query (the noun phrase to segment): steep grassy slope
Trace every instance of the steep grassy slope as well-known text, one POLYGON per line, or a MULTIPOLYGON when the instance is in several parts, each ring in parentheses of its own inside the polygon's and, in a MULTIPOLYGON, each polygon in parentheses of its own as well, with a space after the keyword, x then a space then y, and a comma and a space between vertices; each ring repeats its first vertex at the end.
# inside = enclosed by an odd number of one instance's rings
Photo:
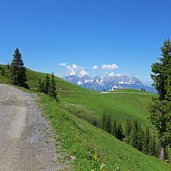
POLYGON ((72 111, 77 111, 76 116, 83 115, 84 111, 85 111, 87 118, 90 114, 90 117, 96 116, 96 118, 101 119, 103 114, 108 114, 112 116, 114 120, 115 119, 122 122, 125 122, 128 117, 130 118, 139 120, 144 126, 148 125, 147 118, 148 114, 148 110, 147 108, 153 94, 141 93, 142 92, 132 93, 123 93, 125 92, 112 93, 104 94, 96 92, 88 92, 84 93, 80 92, 62 92, 58 94, 60 95, 59 96, 63 101, 68 102, 64 105, 72 111), (86 111, 86 110, 91 111, 88 115, 86 111))
POLYGON ((64 161, 69 159, 73 165, 73 170, 84 171, 97 170, 103 170, 108 171, 117 170, 117 166, 122 171, 171 171, 171 165, 165 163, 156 158, 149 156, 143 154, 137 150, 126 144, 117 140, 116 138, 104 131, 99 128, 93 126, 84 120, 78 118, 73 115, 64 109, 63 109, 61 105, 57 105, 55 101, 49 97, 45 95, 41 94, 40 103, 51 123, 56 133, 57 139, 61 141, 61 147, 66 150, 68 154, 63 159, 64 161), (106 165, 102 168, 102 167, 103 165, 106 165))

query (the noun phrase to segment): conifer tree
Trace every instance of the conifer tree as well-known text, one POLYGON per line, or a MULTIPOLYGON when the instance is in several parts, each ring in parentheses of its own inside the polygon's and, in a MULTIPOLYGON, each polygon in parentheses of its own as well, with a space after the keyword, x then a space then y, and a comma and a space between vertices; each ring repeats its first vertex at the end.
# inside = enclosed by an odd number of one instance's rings
POLYGON ((171 135, 171 124, 170 120, 171 116, 171 88, 171 44, 170 40, 165 40, 161 49, 162 53, 160 59, 159 57, 159 62, 152 64, 152 70, 153 74, 151 76, 154 82, 154 84, 153 84, 158 92, 158 96, 154 97, 151 104, 150 105, 150 118, 153 124, 154 124, 158 131, 159 139, 161 147, 160 150, 160 159, 163 160, 166 158, 165 148, 166 150, 167 145, 171 143, 170 139, 171 135))
POLYGON ((131 123, 130 119, 127 119, 125 127, 125 136, 126 140, 125 140, 128 144, 130 141, 130 139, 132 127, 132 121, 131 123))
POLYGON ((154 134, 153 133, 150 137, 149 146, 149 154, 154 156, 158 156, 157 148, 156 143, 156 139, 154 134))
POLYGON ((138 145, 137 149, 140 151, 142 151, 143 146, 144 132, 142 128, 140 122, 138 125, 138 145))
POLYGON ((132 129, 131 133, 130 144, 134 147, 138 149, 139 144, 138 140, 139 142, 138 137, 139 137, 138 128, 138 123, 135 119, 132 124, 132 129))
POLYGON ((115 120, 113 121, 112 130, 112 136, 113 134, 116 138, 117 134, 117 125, 115 120))
POLYGON ((47 73, 44 83, 44 93, 47 94, 49 93, 50 83, 50 79, 48 74, 47 73))
POLYGON ((4 76, 5 75, 5 71, 4 66, 1 70, 1 75, 4 76))
POLYGON ((143 148, 142 149, 143 153, 148 154, 149 154, 149 150, 150 146, 149 147, 150 143, 150 133, 149 128, 146 128, 144 136, 143 144, 143 148))
POLYGON ((104 115, 103 113, 102 122, 102 129, 105 130, 106 117, 105 113, 104 115))
POLYGON ((26 68, 24 66, 24 62, 23 64, 21 53, 20 53, 18 48, 17 48, 14 53, 13 56, 13 61, 12 59, 10 70, 11 68, 11 80, 12 84, 21 86, 29 88, 28 87, 28 85, 26 83, 27 80, 26 75, 26 68))
POLYGON ((57 97, 56 84, 54 77, 54 73, 52 73, 50 83, 49 92, 48 92, 50 96, 56 99, 57 97))
POLYGON ((7 67, 8 71, 10 68, 10 64, 8 62, 7 67))
POLYGON ((117 135, 116 135, 118 139, 122 141, 124 137, 123 133, 123 129, 121 123, 119 123, 117 127, 117 135))
POLYGON ((107 114, 105 125, 105 129, 104 130, 110 133, 111 133, 111 127, 112 129, 111 121, 111 117, 108 115, 107 114))
POLYGON ((38 87, 38 91, 41 92, 42 92, 42 83, 41 78, 39 78, 38 87))
POLYGON ((45 81, 44 80, 42 81, 39 77, 39 83, 38 90, 41 92, 45 93, 45 81))

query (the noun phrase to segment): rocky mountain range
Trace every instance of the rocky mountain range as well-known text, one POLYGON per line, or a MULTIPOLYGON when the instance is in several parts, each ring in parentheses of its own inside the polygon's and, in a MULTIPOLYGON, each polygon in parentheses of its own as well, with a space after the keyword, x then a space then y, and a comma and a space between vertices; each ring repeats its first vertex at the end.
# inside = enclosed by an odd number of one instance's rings
POLYGON ((133 76, 125 75, 117 75, 109 76, 109 75, 102 78, 98 76, 92 77, 88 77, 90 76, 85 75, 81 77, 76 75, 72 75, 62 78, 65 80, 69 82, 86 88, 98 91, 106 91, 114 89, 118 87, 119 88, 125 88, 142 89, 142 88, 145 89, 147 91, 154 92, 154 88, 152 87, 145 86, 139 79, 133 76))

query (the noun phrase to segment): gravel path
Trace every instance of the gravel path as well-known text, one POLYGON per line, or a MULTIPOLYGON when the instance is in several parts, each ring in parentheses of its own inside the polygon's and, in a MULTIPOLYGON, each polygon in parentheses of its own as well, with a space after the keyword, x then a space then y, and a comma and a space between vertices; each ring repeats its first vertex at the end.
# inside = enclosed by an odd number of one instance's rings
POLYGON ((0 171, 47 171, 66 170, 63 165, 59 163, 58 159, 60 156, 55 153, 55 141, 52 137, 52 133, 48 124, 46 120, 42 117, 41 112, 38 108, 34 102, 33 97, 27 93, 25 93, 18 89, 7 85, 0 84, 0 171))

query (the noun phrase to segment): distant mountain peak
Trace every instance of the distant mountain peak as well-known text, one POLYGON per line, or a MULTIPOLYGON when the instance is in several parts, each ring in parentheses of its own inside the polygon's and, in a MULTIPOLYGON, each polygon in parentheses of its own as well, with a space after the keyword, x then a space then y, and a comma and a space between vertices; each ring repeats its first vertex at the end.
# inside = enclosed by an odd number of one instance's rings
POLYGON ((112 87, 126 88, 139 89, 139 90, 143 88, 144 89, 151 92, 156 92, 154 88, 152 87, 144 86, 142 82, 137 78, 134 76, 127 75, 123 75, 119 74, 121 75, 107 75, 102 78, 98 76, 93 77, 89 77, 88 75, 81 76, 72 75, 64 77, 63 79, 74 84, 90 89, 98 91, 100 91, 107 90, 105 91, 111 90, 114 88, 112 87))
POLYGON ((143 83, 137 78, 133 76, 125 75, 109 75, 105 76, 102 78, 98 76, 93 77, 89 77, 88 75, 81 76, 72 75, 64 77, 64 81, 65 80, 74 84, 87 88, 94 90, 100 91, 105 90, 112 90, 112 87, 115 86, 119 85, 119 87, 124 88, 131 88, 140 89, 144 87, 143 83))

